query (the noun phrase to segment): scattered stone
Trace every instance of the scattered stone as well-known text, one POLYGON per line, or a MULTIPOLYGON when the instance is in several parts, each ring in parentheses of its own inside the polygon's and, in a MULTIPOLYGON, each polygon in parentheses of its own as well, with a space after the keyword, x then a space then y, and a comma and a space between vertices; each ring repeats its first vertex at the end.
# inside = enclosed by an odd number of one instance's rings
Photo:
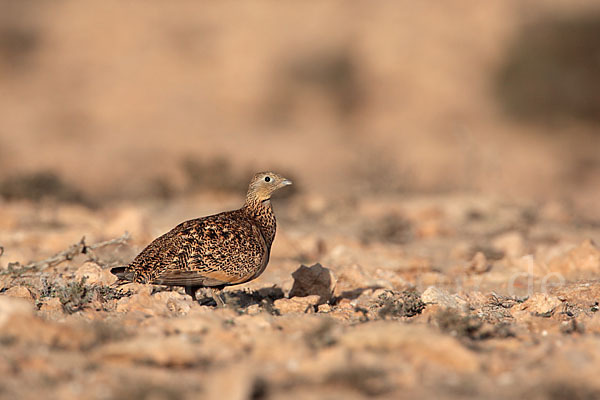
MULTIPOLYGON (((329 206, 322 217, 299 212, 287 220, 293 222, 276 248, 278 265, 255 282, 223 292, 227 306, 220 310, 191 301, 182 288, 167 292, 164 287, 139 284, 106 286, 104 267, 125 264, 145 241, 183 214, 190 214, 202 198, 213 209, 211 192, 171 199, 155 219, 155 205, 137 205, 144 226, 124 218, 120 229, 131 224, 136 244, 114 245, 31 272, 21 265, 59 252, 84 231, 90 238, 106 237, 106 227, 120 206, 100 211, 92 209, 76 214, 56 211, 63 205, 3 202, 0 213, 10 218, 9 208, 20 209, 6 230, 0 230, 0 243, 7 251, 0 258, 0 398, 82 398, 89 392, 105 398, 164 399, 207 397, 240 399, 311 398, 497 398, 597 398, 599 385, 595 384, 600 358, 600 273, 596 255, 600 249, 585 237, 598 237, 600 229, 581 204, 572 209, 567 224, 538 215, 534 220, 523 214, 523 208, 497 203, 495 199, 456 198, 452 200, 378 196, 358 196, 342 210, 329 206), (413 234, 431 239, 412 241, 404 247, 380 239, 364 245, 358 239, 366 202, 372 215, 405 214, 407 208, 443 204, 440 217, 410 217, 413 234), (330 301, 323 303, 318 278, 303 289, 291 275, 300 265, 299 260, 318 260, 332 271, 338 282, 326 291, 330 301), (464 218, 468 209, 481 210, 479 217, 464 218)), ((319 267, 305 262, 307 273, 319 267)), ((288 207, 302 207, 293 199, 288 207)))
POLYGON ((116 312, 136 312, 150 316, 163 315, 161 316, 184 315, 188 313, 192 305, 192 301, 189 297, 174 291, 159 292, 152 295, 147 291, 142 291, 131 296, 122 298, 117 301, 116 312))
POLYGON ((23 286, 13 286, 4 292, 5 297, 6 296, 20 298, 31 301, 33 301, 33 298, 31 293, 27 287, 23 286))
POLYGON ((332 308, 329 304, 322 304, 318 306, 318 312, 322 313, 326 313, 331 312, 332 308))
POLYGON ((123 292, 127 292, 132 294, 132 295, 136 294, 140 294, 144 293, 150 295, 153 291, 153 287, 150 285, 143 284, 137 283, 129 283, 125 284, 119 286, 123 292))
POLYGON ((421 296, 422 301, 427 304, 436 304, 441 306, 447 308, 461 309, 467 306, 467 302, 463 299, 456 295, 452 295, 444 290, 431 286, 424 291, 421 296))
POLYGON ((138 312, 150 316, 163 314, 167 311, 166 302, 158 300, 149 293, 149 291, 140 291, 140 292, 128 297, 124 297, 118 300, 116 308, 116 312, 138 312))
POLYGON ((255 315, 260 313, 261 311, 260 305, 258 304, 252 304, 245 309, 246 314, 251 315, 255 315))
POLYGON ((597 282, 589 282, 585 283, 581 282, 568 284, 563 285, 552 292, 561 301, 595 313, 600 311, 600 282, 596 281, 597 282))
POLYGON ((388 317, 412 317, 422 312, 425 307, 425 304, 417 292, 413 290, 409 290, 400 293, 389 291, 385 291, 377 296, 379 309, 378 312, 378 316, 384 319, 388 317))
POLYGON ((542 293, 536 293, 518 307, 514 307, 518 310, 525 310, 535 316, 550 317, 553 313, 562 303, 558 297, 542 293))
POLYGON ((505 338, 515 336, 509 323, 499 322, 495 324, 486 323, 480 317, 473 315, 464 315, 458 312, 454 309, 444 309, 437 312, 434 319, 440 329, 441 330, 455 337, 464 338, 468 338, 472 340, 483 340, 493 338, 505 338))
POLYGON ((111 285, 117 281, 117 277, 111 273, 108 269, 102 269, 99 265, 94 262, 86 262, 80 267, 79 267, 75 273, 75 279, 79 281, 85 278, 87 284, 93 284, 104 285, 106 286, 111 285))
POLYGON ((289 295, 290 298, 297 297, 303 297, 313 295, 319 295, 319 304, 324 304, 330 301, 334 292, 336 284, 336 279, 332 272, 327 268, 322 267, 318 262, 310 267, 303 265, 293 273, 294 283, 289 295))
POLYGON ((279 311, 281 314, 294 313, 310 313, 314 312, 317 305, 320 304, 320 296, 316 295, 310 295, 312 296, 299 297, 295 297, 288 299, 281 299, 275 300, 274 305, 275 309, 279 311))

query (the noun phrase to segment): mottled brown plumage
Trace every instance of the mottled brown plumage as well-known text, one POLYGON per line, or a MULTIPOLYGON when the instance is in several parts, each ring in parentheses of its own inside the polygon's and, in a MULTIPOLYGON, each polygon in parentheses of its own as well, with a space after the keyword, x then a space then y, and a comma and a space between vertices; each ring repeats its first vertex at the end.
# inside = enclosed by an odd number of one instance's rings
MULTIPOLYGON (((271 194, 278 189, 292 183, 274 172, 262 172, 255 175, 250 183, 244 206, 239 209, 184 222, 153 241, 126 267, 113 268, 111 271, 123 281, 186 287, 186 292, 194 298, 196 290, 202 287, 221 289, 226 286, 244 283, 257 278, 265 269, 269 260, 270 250, 275 236, 276 221, 270 201, 271 194)), ((222 299, 213 291, 213 296, 218 305, 222 305, 222 299)))

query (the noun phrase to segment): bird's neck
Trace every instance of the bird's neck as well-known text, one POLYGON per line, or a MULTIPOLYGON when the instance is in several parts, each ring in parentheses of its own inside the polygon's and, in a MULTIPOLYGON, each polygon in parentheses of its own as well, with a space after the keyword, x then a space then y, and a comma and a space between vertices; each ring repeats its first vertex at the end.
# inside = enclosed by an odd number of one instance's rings
POLYGON ((268 247, 270 248, 275 236, 276 228, 276 221, 270 200, 270 199, 261 201, 255 200, 247 200, 243 208, 243 209, 258 225, 264 237, 268 247))

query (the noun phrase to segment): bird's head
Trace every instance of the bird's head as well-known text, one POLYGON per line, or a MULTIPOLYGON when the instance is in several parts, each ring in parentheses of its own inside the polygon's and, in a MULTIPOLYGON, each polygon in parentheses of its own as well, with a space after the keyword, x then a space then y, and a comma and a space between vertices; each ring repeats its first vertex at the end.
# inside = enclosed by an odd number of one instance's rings
POLYGON ((260 172, 255 174, 250 183, 247 196, 247 202, 262 202, 270 199, 273 192, 281 188, 292 184, 291 181, 276 173, 272 172, 260 172))

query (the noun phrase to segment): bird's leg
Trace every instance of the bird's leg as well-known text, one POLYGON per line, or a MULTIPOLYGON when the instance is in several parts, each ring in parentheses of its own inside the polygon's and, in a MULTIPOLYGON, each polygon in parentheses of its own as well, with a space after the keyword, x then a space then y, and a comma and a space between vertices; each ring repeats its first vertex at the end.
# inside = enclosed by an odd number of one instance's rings
POLYGON ((226 305, 225 304, 220 294, 222 290, 221 288, 210 288, 212 297, 215 300, 217 308, 222 308, 226 305))
POLYGON ((196 296, 196 292, 198 288, 193 286, 185 286, 185 293, 191 296, 193 301, 197 301, 196 296))

